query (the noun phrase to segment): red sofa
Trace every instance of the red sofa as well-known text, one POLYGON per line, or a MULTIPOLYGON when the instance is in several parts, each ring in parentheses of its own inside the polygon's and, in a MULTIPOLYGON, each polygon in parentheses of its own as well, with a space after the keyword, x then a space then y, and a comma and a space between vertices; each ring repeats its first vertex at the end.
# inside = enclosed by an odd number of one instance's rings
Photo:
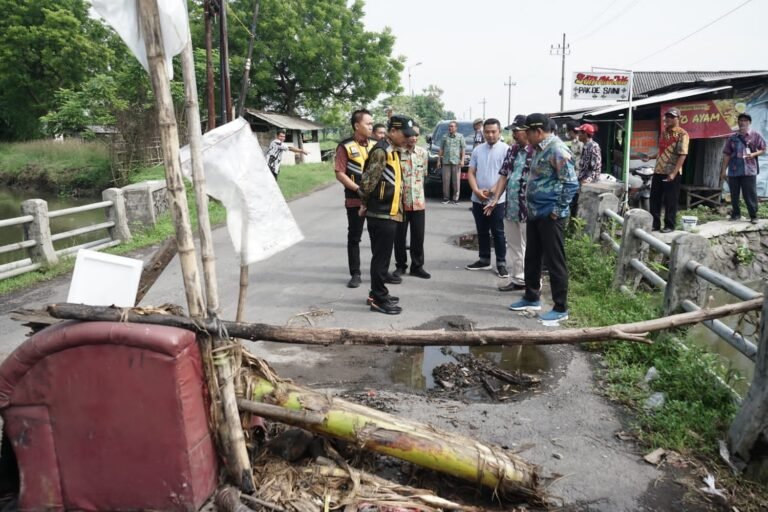
POLYGON ((215 490, 218 470, 214 446, 208 424, 208 404, 199 351, 194 333, 165 326, 102 322, 64 322, 39 332, 19 346, 0 366, 0 414, 3 418, 5 434, 11 442, 18 462, 21 483, 19 510, 129 510, 144 509, 167 510, 197 510, 215 490))

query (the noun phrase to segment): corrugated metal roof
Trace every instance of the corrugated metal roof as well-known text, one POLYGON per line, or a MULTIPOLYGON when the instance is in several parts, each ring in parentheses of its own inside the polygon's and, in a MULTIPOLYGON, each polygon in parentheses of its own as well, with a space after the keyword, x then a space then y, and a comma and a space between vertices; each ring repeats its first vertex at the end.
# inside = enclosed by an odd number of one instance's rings
POLYGON ((638 71, 634 73, 633 82, 633 97, 646 94, 652 91, 675 85, 686 84, 695 85, 699 82, 705 81, 709 82, 719 80, 724 80, 754 76, 768 75, 768 71, 753 70, 751 71, 707 71, 703 72, 699 71, 675 72, 651 71, 638 71))
POLYGON ((250 109, 245 109, 246 113, 265 122, 277 127, 289 130, 294 130, 309 131, 323 129, 323 125, 301 118, 284 114, 273 113, 250 109))
MULTIPOLYGON (((729 85, 724 86, 705 88, 697 88, 671 92, 657 95, 644 99, 633 101, 632 106, 638 107, 662 103, 688 97, 690 97, 733 88, 729 85)), ((627 102, 622 103, 603 108, 599 108, 583 114, 583 116, 592 118, 606 114, 623 110, 627 110, 627 102)))

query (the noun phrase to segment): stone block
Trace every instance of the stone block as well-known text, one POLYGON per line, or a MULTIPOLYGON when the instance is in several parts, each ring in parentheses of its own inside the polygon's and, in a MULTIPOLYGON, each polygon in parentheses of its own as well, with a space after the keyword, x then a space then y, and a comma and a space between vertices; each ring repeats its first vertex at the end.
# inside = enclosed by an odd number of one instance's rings
POLYGON ((153 180, 130 185, 122 188, 123 194, 125 201, 125 209, 129 225, 155 226, 157 220, 157 216, 168 209, 168 203, 166 189, 166 184, 164 180, 153 180))

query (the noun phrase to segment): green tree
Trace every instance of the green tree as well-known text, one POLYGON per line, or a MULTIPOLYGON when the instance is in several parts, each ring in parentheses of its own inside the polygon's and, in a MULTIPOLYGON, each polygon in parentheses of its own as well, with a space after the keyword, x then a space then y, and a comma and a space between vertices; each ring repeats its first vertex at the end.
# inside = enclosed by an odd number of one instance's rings
POLYGON ((40 134, 39 118, 47 113, 52 104, 56 101, 56 91, 62 88, 75 90, 85 78, 108 68, 113 58, 112 48, 107 44, 109 33, 102 23, 89 17, 87 3, 83 0, 0 0, 0 35, 0 133, 0 140, 28 139, 40 134))
MULTIPOLYGON (((400 89, 400 73, 403 68, 402 59, 391 57, 395 39, 388 27, 381 32, 366 31, 363 23, 364 1, 356 0, 349 5, 347 0, 261 0, 251 71, 251 87, 248 94, 248 105, 294 114, 318 110, 340 103, 363 105, 370 103, 381 93, 397 93, 400 89)), ((232 91, 239 91, 248 41, 247 27, 252 15, 254 0, 230 0, 229 33, 230 67, 232 75, 232 91)), ((193 18, 193 35, 198 47, 204 47, 202 19, 196 14, 193 18)))
POLYGON ((374 118, 379 119, 385 118, 384 114, 385 108, 392 108, 395 112, 413 117, 422 128, 423 133, 431 131, 438 122, 442 120, 455 118, 454 112, 446 111, 442 98, 443 90, 435 85, 429 85, 421 93, 412 96, 404 95, 396 95, 383 99, 374 111, 374 118))

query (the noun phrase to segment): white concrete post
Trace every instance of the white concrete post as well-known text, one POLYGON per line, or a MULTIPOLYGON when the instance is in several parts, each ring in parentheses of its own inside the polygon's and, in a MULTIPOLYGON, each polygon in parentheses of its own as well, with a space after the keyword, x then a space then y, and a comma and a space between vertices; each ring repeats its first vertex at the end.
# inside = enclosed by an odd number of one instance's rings
POLYGON ((711 251, 709 241, 700 235, 690 234, 682 234, 672 240, 668 283, 665 291, 664 304, 664 311, 665 315, 676 313, 681 309, 682 302, 687 299, 700 306, 705 303, 708 286, 707 282, 697 276, 685 266, 689 260, 694 260, 704 265, 711 266, 711 251))
POLYGON ((622 229, 622 238, 618 255, 614 279, 614 286, 617 288, 631 283, 632 287, 636 286, 636 280, 640 279, 640 274, 631 266, 630 262, 634 257, 641 261, 647 260, 648 248, 648 244, 634 235, 635 228, 640 228, 650 233, 652 226, 652 217, 650 213, 641 209, 631 209, 624 215, 624 223, 622 229))
POLYGON ((35 263, 40 263, 46 266, 55 265, 59 261, 53 246, 49 221, 47 202, 41 199, 29 199, 21 203, 21 211, 24 216, 29 215, 33 217, 32 221, 24 224, 24 234, 25 240, 35 240, 38 244, 27 249, 30 259, 35 263))
POLYGON ((107 221, 111 221, 115 223, 113 227, 108 229, 110 236, 113 240, 118 240, 125 242, 131 240, 131 234, 129 229, 124 196, 123 191, 119 188, 110 188, 102 191, 102 200, 113 202, 112 206, 106 209, 106 215, 107 221))

